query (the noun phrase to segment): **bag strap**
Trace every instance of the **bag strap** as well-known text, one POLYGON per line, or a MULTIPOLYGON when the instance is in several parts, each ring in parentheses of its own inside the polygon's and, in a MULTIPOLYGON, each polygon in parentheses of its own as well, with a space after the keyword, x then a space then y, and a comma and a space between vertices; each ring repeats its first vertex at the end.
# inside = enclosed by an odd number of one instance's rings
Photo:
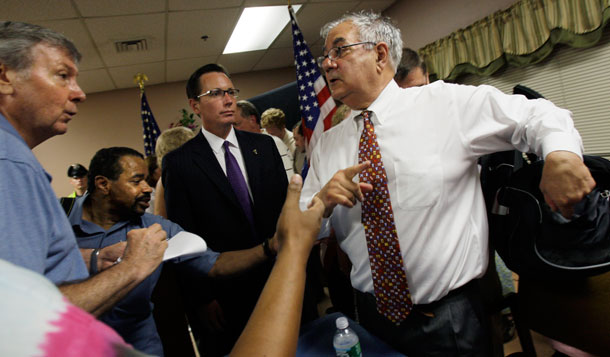
POLYGON ((60 203, 66 214, 68 217, 72 209, 76 199, 75 197, 61 197, 60 199, 60 203))

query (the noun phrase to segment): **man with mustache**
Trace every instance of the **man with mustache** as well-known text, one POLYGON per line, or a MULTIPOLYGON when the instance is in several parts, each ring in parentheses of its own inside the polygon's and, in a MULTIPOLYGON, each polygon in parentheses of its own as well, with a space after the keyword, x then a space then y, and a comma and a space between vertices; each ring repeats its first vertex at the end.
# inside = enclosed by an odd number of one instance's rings
MULTIPOLYGON (((142 155, 133 149, 121 147, 104 148, 96 153, 90 164, 88 192, 82 198, 77 198, 69 215, 69 221, 75 233, 81 251, 93 274, 115 265, 120 265, 126 238, 129 231, 148 227, 156 224, 160 225, 170 239, 183 230, 180 226, 161 217, 145 213, 149 205, 151 189, 146 180, 148 173, 147 166, 142 155), (102 252, 113 259, 101 261, 95 258, 102 252)), ((151 295, 161 272, 160 266, 108 312, 101 316, 101 320, 115 329, 124 339, 138 350, 155 355, 163 355, 163 350, 152 315, 151 295)), ((192 277, 191 281, 197 283, 204 276, 215 277, 236 275, 251 267, 268 260, 264 246, 260 244, 248 249, 219 254, 209 249, 202 255, 192 258, 177 258, 172 261, 179 273, 192 277)), ((275 237, 269 245, 276 246, 275 237)))

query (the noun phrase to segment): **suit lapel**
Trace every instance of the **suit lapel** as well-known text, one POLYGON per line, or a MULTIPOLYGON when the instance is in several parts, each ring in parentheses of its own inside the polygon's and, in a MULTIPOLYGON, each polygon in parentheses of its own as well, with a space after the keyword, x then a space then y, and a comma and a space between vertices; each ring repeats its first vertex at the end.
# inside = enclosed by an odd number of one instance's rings
POLYGON ((241 212, 241 207, 234 192, 213 151, 207 140, 205 138, 201 131, 194 140, 193 151, 193 161, 195 166, 199 168, 202 173, 209 178, 221 193, 237 207, 241 212))

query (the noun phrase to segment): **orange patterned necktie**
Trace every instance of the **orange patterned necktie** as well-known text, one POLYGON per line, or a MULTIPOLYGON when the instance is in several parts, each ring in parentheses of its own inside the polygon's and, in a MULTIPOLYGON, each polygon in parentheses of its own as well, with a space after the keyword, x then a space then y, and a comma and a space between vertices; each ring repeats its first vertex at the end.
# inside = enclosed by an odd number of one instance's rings
POLYGON ((360 182, 373 184, 372 192, 365 194, 362 204, 362 222, 364 226, 378 312, 394 323, 398 324, 406 318, 410 312, 412 305, 403 261, 400 249, 387 183, 387 177, 373 125, 370 118, 372 112, 363 110, 362 114, 364 125, 359 145, 358 163, 370 161, 371 166, 359 174, 360 182))

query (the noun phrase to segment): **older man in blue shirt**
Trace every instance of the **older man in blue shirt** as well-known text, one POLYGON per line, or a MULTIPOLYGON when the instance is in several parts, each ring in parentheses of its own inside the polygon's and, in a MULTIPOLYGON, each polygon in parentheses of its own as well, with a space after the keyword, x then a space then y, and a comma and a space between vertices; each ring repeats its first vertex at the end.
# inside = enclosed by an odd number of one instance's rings
POLYGON ((99 315, 111 307, 131 289, 157 268, 167 247, 166 236, 159 225, 130 232, 127 244, 129 248, 124 260, 125 264, 88 279, 87 270, 80 257, 74 236, 50 185, 50 178, 30 150, 51 137, 66 133, 68 124, 77 112, 77 104, 85 100, 85 95, 76 82, 80 54, 72 42, 54 31, 34 25, 18 22, 0 21, 0 226, 3 232, 0 242, 0 258, 44 275, 56 284, 64 295, 74 304, 95 315, 99 315))

